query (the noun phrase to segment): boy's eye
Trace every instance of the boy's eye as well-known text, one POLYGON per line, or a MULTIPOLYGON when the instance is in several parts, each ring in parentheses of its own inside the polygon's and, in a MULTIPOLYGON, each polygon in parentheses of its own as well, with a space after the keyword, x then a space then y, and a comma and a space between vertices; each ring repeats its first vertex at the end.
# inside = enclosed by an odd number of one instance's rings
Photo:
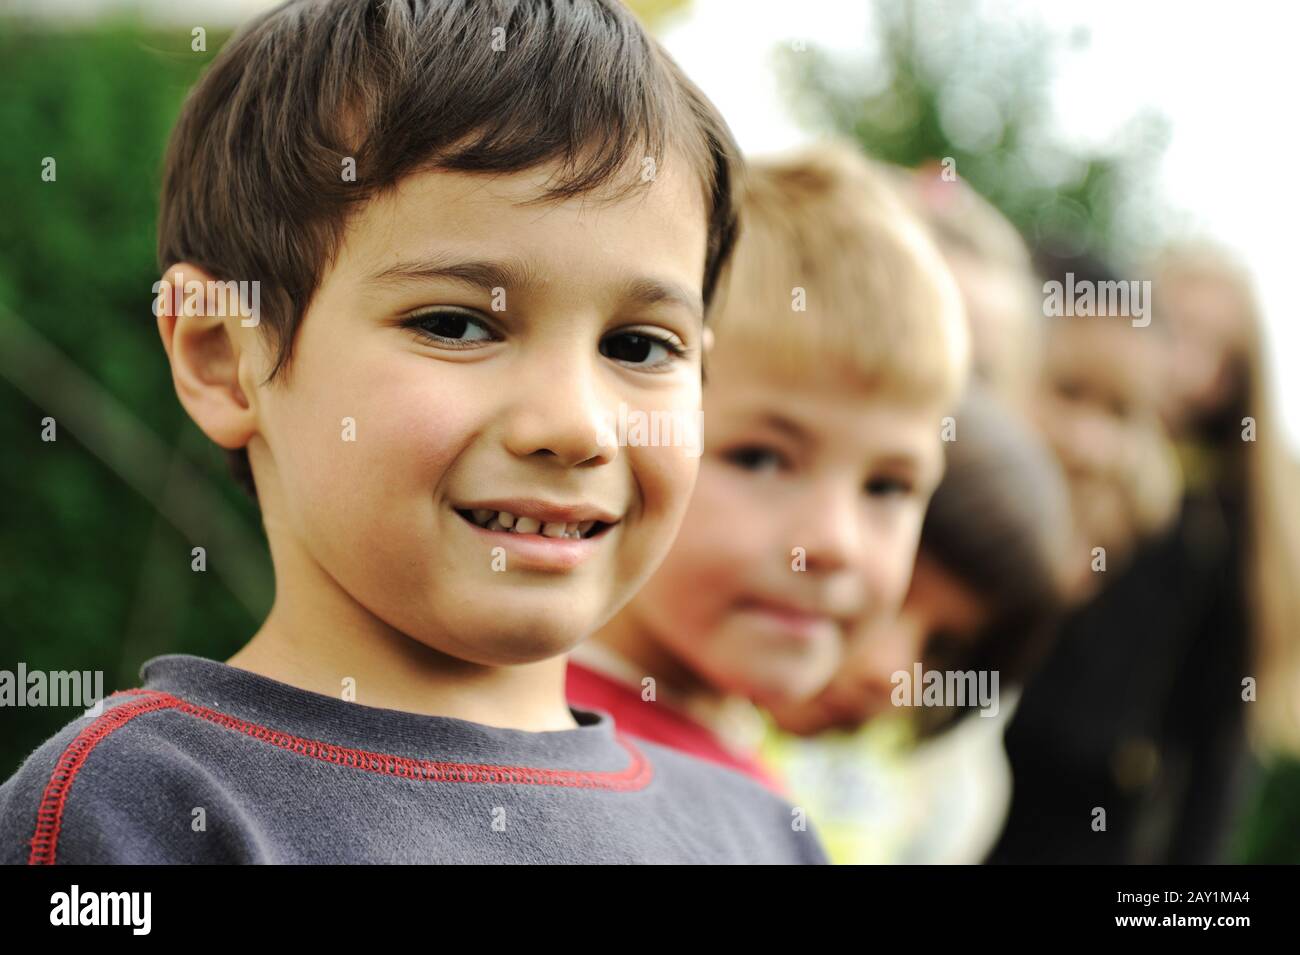
POLYGON ((494 340, 495 336, 486 324, 469 312, 450 309, 441 309, 413 316, 402 323, 403 327, 412 328, 419 334, 440 344, 463 348, 472 347, 476 344, 494 340))
POLYGON ((606 336, 601 342, 599 348, 601 354, 614 360, 647 369, 658 369, 663 368, 685 353, 684 347, 672 339, 645 331, 622 331, 606 336))
POLYGON ((757 446, 750 446, 737 448, 728 452, 724 456, 727 461, 747 471, 758 473, 766 473, 781 469, 785 463, 781 455, 771 449, 757 446))
POLYGON ((865 488, 867 494, 873 497, 909 496, 913 490, 913 483, 909 480, 899 478, 882 476, 873 478, 868 481, 865 488))

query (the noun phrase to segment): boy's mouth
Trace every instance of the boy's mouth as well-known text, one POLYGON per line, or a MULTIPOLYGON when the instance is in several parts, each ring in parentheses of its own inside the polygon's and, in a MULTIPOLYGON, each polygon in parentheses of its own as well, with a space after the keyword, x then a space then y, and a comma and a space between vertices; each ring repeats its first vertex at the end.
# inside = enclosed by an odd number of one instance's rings
POLYGON ((482 529, 524 536, 536 536, 559 540, 574 540, 589 539, 599 536, 617 521, 597 519, 591 509, 556 507, 544 505, 526 505, 515 511, 492 507, 454 507, 455 512, 464 520, 482 529))

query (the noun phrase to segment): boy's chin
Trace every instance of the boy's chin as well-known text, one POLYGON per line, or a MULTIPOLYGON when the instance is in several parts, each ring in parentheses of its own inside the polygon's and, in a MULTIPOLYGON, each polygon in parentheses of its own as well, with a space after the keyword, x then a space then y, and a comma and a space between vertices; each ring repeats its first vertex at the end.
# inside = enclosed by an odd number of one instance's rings
POLYGON ((557 611, 550 613, 499 613, 463 616, 446 622, 439 637, 420 641, 448 655, 481 666, 514 666, 535 663, 554 658, 570 652, 596 629, 598 622, 596 616, 557 611))

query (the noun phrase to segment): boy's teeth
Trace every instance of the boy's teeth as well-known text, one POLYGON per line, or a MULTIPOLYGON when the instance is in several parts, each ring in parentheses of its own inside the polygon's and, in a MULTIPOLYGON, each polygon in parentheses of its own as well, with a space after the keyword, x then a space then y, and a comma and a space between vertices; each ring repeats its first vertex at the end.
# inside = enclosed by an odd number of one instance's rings
POLYGON ((528 517, 518 517, 508 512, 485 509, 472 509, 471 513, 475 523, 486 529, 496 531, 511 531, 522 534, 532 534, 539 533, 543 536, 559 539, 580 539, 592 529, 597 522, 593 520, 578 522, 542 522, 537 519, 528 517))

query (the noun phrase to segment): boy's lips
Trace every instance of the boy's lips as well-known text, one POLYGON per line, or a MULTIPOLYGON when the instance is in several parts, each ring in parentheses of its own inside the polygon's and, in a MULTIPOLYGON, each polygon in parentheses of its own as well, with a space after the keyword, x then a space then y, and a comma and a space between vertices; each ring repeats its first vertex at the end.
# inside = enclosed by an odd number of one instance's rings
POLYGON ((609 511, 589 504, 560 504, 530 499, 510 499, 502 498, 452 505, 455 512, 477 535, 481 535, 490 546, 503 548, 514 566, 547 571, 565 571, 577 566, 599 549, 609 532, 620 520, 609 511))

